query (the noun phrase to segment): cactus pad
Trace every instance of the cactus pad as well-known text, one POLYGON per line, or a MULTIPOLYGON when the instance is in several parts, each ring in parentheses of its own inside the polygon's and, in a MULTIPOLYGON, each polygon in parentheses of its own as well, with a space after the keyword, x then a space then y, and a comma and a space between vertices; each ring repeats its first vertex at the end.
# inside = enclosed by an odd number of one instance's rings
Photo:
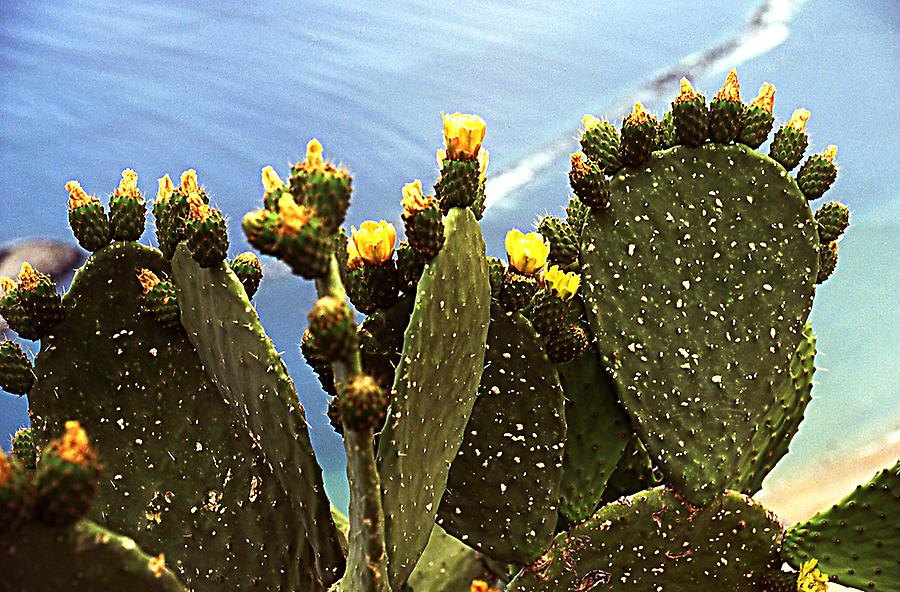
POLYGON ((182 312, 182 323, 207 372, 244 427, 251 435, 300 514, 317 557, 318 570, 325 580, 337 579, 343 568, 343 559, 324 488, 320 468, 316 461, 310 440, 303 407, 284 364, 264 330, 237 276, 224 263, 204 270, 191 257, 187 248, 180 246, 172 262, 172 271, 182 312))
POLYGON ((761 489, 763 480, 776 464, 788 451, 790 442, 797 431, 811 398, 815 368, 816 342, 811 326, 807 324, 804 329, 803 336, 792 357, 789 366, 789 375, 785 376, 781 384, 776 390, 776 399, 769 404, 763 421, 752 438, 751 453, 743 456, 735 477, 729 485, 731 489, 738 490, 752 496, 761 489))
POLYGON ((615 469, 631 437, 632 431, 629 418, 617 400, 614 385, 603 370, 596 350, 592 348, 578 359, 557 366, 566 399, 567 434, 563 459, 563 474, 560 490, 559 512, 570 522, 575 523, 588 519, 598 506, 608 480, 615 469))
POLYGON ((751 435, 788 369, 788 364, 810 310, 817 270, 817 229, 805 198, 781 165, 743 146, 704 145, 696 149, 678 147, 654 154, 644 168, 620 172, 612 181, 613 201, 610 211, 590 216, 582 234, 584 293, 595 336, 638 434, 675 487, 697 504, 713 499, 725 488, 742 454, 749 453, 751 435))
POLYGON ((407 578, 428 541, 441 498, 444 492, 450 465, 462 442, 464 430, 474 403, 483 369, 484 347, 489 325, 489 283, 484 243, 475 217, 469 209, 453 208, 445 220, 445 244, 440 253, 427 265, 418 285, 413 313, 404 337, 402 357, 396 372, 387 419, 379 441, 378 462, 383 488, 386 541, 392 585, 396 589, 407 578))
POLYGON ((555 368, 548 360, 534 331, 519 313, 508 314, 497 304, 493 304, 484 367, 475 404, 465 430, 463 443, 451 467, 446 492, 441 503, 438 522, 450 533, 474 548, 499 561, 523 564, 531 562, 545 550, 553 535, 557 520, 557 503, 566 430, 563 394, 555 368))
POLYGON ((424 552, 409 578, 407 585, 409 592, 467 592, 473 580, 487 577, 487 570, 478 553, 448 534, 439 526, 435 525, 424 552))
POLYGON ((62 530, 31 523, 14 541, 0 541, 0 571, 3 575, 2 589, 35 592, 55 592, 67 590, 166 592, 187 592, 185 588, 167 566, 164 558, 151 556, 136 546, 133 540, 110 531, 89 521, 82 521, 69 529, 62 530), (52 568, 47 562, 36 560, 40 557, 52 558, 52 568))
POLYGON ((755 581, 778 548, 782 528, 758 503, 740 494, 728 492, 701 509, 679 499, 671 490, 656 488, 605 506, 589 520, 558 536, 547 554, 523 570, 510 584, 507 592, 555 592, 563 590, 614 590, 618 592, 646 592, 650 590, 719 590, 733 592, 758 592, 755 581))
POLYGON ((61 432, 63 422, 76 417, 88 432, 102 463, 109 468, 108 479, 102 479, 90 516, 112 529, 134 538, 149 554, 164 553, 171 568, 197 592, 264 588, 274 590, 316 590, 315 570, 305 554, 309 550, 294 503, 216 388, 180 326, 167 329, 141 310, 141 287, 135 278, 142 267, 163 275, 170 269, 160 252, 134 243, 116 243, 94 254, 77 274, 65 299, 68 316, 44 342, 35 367, 38 378, 28 398, 36 437, 42 443, 61 432))
POLYGON ((843 585, 881 592, 897 592, 900 588, 900 548, 898 544, 898 530, 900 523, 900 461, 892 467, 882 470, 867 484, 858 486, 856 490, 830 509, 790 528, 785 535, 783 557, 797 569, 807 560, 818 559, 820 569, 829 576, 830 580, 843 585))

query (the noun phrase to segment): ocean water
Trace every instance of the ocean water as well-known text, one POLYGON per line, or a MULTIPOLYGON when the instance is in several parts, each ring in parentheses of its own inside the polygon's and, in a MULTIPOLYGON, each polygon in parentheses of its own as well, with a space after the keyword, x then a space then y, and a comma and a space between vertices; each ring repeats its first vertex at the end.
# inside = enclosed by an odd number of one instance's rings
MULTIPOLYGON (((900 115, 894 102, 900 87, 900 12, 892 2, 845 3, 834 0, 648 3, 624 1, 554 3, 494 0, 439 3, 420 1, 335 3, 313 0, 298 6, 288 2, 3 2, 0 12, 0 242, 30 236, 72 240, 66 223, 64 182, 75 177, 92 193, 110 193, 124 167, 136 168, 144 192, 155 194, 156 177, 193 167, 228 217, 234 253, 244 248, 239 219, 261 201, 260 168, 271 163, 284 175, 312 136, 324 142, 326 155, 345 163, 354 174, 355 193, 348 223, 379 217, 398 222, 400 187, 416 177, 429 186, 437 174, 434 154, 441 141, 440 111, 478 112, 488 121, 491 187, 483 228, 490 254, 502 255, 502 237, 510 227, 528 228, 540 212, 560 212, 567 198, 567 154, 577 148, 577 128, 584 112, 620 119, 635 97, 657 111, 666 108, 684 71, 708 95, 714 94, 729 66, 737 64, 748 100, 764 80, 777 84, 776 116, 783 121, 799 105, 811 109, 811 150, 838 143, 841 175, 829 195, 850 205, 854 224, 842 244, 837 274, 819 289, 812 317, 821 353, 813 402, 791 452, 766 482, 767 494, 786 499, 799 478, 815 487, 816 474, 848 473, 843 489, 875 470, 853 459, 900 456, 900 388, 897 286, 900 282, 900 186, 898 170, 900 115)), ((267 276, 255 300, 261 316, 297 383, 330 494, 340 507, 347 503, 343 449, 324 416, 326 398, 296 349, 314 293, 311 285, 285 273, 276 262, 267 261, 267 276)), ((27 422, 25 400, 0 394, 0 436, 27 422)), ((844 492, 839 490, 814 498, 820 506, 844 492)))

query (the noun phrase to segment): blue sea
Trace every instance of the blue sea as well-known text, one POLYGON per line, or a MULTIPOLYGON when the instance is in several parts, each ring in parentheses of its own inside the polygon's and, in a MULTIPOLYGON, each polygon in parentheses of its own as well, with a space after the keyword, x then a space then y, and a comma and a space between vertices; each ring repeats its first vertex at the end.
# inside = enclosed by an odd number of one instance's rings
MULTIPOLYGON (((416 177, 429 186, 436 176, 435 150, 441 143, 440 111, 476 112, 488 121, 489 208, 482 223, 490 254, 502 255, 505 230, 531 227, 538 213, 561 213, 567 198, 567 154, 576 149, 578 127, 585 112, 619 120, 635 98, 661 112, 677 91, 677 78, 687 72, 699 89, 714 95, 730 66, 737 65, 747 101, 764 80, 777 85, 775 116, 784 121, 798 106, 810 109, 811 151, 838 143, 840 175, 829 195, 850 205, 853 225, 842 242, 837 274, 818 290, 812 317, 820 351, 814 398, 792 450, 766 482, 767 491, 783 493, 799 482, 825 487, 837 472, 864 479, 875 470, 864 459, 900 457, 900 299, 900 175, 900 109, 900 11, 896 2, 815 0, 636 2, 632 0, 533 2, 520 0, 357 2, 139 2, 61 1, 0 3, 0 243, 32 236, 72 240, 66 221, 66 181, 75 177, 93 194, 111 193, 123 168, 135 168, 145 193, 156 194, 156 178, 192 167, 228 216, 234 253, 245 248, 239 219, 261 201, 260 168, 271 163, 284 175, 313 136, 353 172, 355 192, 348 222, 356 225, 369 218, 398 221, 401 186, 416 177)), ((297 383, 330 494, 340 507, 347 504, 343 449, 325 417, 326 398, 296 348, 315 294, 311 284, 286 274, 276 261, 266 261, 267 275, 254 302, 297 383)), ((27 421, 25 400, 0 393, 0 440, 27 421)))

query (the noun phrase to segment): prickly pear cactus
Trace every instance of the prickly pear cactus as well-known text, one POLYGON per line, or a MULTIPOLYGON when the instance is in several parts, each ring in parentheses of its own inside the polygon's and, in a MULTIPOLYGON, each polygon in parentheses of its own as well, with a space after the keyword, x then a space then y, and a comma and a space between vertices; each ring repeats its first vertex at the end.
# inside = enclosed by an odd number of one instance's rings
POLYGON ((445 489, 450 465, 462 442, 463 432, 475 401, 484 363, 484 345, 488 332, 490 292, 483 240, 474 216, 468 208, 452 208, 446 219, 446 241, 441 253, 428 264, 419 282, 413 311, 405 336, 401 360, 396 372, 387 419, 379 440, 378 469, 382 480, 386 544, 392 581, 397 584, 404 582, 426 545, 445 489))
POLYGON ((645 167, 624 169, 612 178, 612 204, 608 210, 590 215, 583 232, 582 257, 586 299, 593 327, 622 400, 639 434, 672 483, 695 503, 706 503, 727 487, 743 455, 750 451, 754 425, 761 422, 779 384, 788 376, 789 362, 811 308, 818 263, 816 224, 795 182, 778 163, 743 146, 706 143, 694 149, 681 146, 653 154, 645 167))
POLYGON ((498 303, 491 305, 491 317, 486 346, 484 369, 472 413, 466 426, 462 445, 450 469, 446 490, 437 519, 443 528, 470 546, 499 561, 522 564, 531 562, 544 551, 553 535, 557 520, 557 504, 562 467, 562 453, 566 435, 565 403, 556 370, 541 348, 539 340, 527 320, 518 313, 507 314, 498 303))
POLYGON ((606 589, 640 592, 657 589, 674 590, 700 590, 705 588, 738 592, 758 592, 756 581, 778 549, 781 527, 772 515, 756 502, 740 494, 729 492, 703 507, 694 507, 670 490, 661 487, 640 493, 605 506, 587 521, 558 536, 545 555, 527 567, 509 584, 508 592, 527 592, 606 589))
MULTIPOLYGON (((170 565, 186 584, 197 590, 235 589, 314 590, 321 585, 312 565, 303 566, 310 549, 298 497, 292 498, 225 399, 181 327, 166 328, 142 309, 138 270, 149 269, 160 275, 171 276, 171 270, 159 251, 133 243, 116 243, 94 254, 77 274, 65 299, 67 317, 44 342, 35 367, 38 379, 29 396, 30 413, 40 441, 60 431, 64 421, 77 416, 86 427, 107 470, 90 516, 102 525, 132 537, 149 553, 165 553, 170 565)), ((335 563, 342 560, 336 537, 329 555, 335 563)))
POLYGON ((15 543, 0 542, 0 564, 4 580, 2 590, 27 590, 31 592, 56 592, 60 590, 139 590, 149 592, 186 592, 187 590, 167 567, 164 555, 150 556, 136 546, 134 541, 103 528, 85 519, 71 528, 62 530, 37 524, 30 525, 16 537, 15 543), (52 568, 39 559, 40 557, 52 557, 52 568))

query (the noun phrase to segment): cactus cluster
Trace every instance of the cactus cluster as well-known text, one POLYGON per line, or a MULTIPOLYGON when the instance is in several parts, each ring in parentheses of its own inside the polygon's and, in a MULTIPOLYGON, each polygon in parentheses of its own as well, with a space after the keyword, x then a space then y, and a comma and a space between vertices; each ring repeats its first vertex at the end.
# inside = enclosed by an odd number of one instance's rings
POLYGON ((127 169, 106 210, 75 181, 68 183, 70 224, 80 245, 94 252, 62 298, 51 281, 26 264, 17 279, 1 278, 0 311, 21 338, 42 341, 34 362, 15 341, 0 341, 0 387, 14 394, 28 394, 33 427, 13 436, 13 457, 0 456, 0 581, 10 589, 51 590, 76 582, 87 589, 397 592, 619 590, 822 591, 829 581, 875 590, 899 590, 896 532, 900 466, 886 469, 834 508, 788 529, 752 496, 787 449, 811 398, 816 349, 808 318, 816 288, 836 269, 838 241, 850 223, 847 207, 834 201, 810 210, 836 178, 835 147, 805 160, 807 111, 799 110, 775 132, 768 155, 757 152, 773 129, 774 87, 766 83, 749 106, 743 103, 734 70, 710 103, 685 78, 669 112, 657 118, 638 103, 617 127, 585 115, 580 151, 571 156, 566 217, 543 216, 532 233, 513 229, 506 235, 507 262, 486 255, 481 229, 487 159, 484 121, 475 115, 445 114, 433 193, 417 179, 397 191, 405 242, 387 219, 343 227, 352 194, 352 175, 324 158, 322 145, 313 139, 285 183, 271 166, 262 170, 262 205, 241 221, 247 241, 262 254, 279 258, 296 274, 315 281, 318 299, 297 329, 298 345, 330 398, 328 416, 345 443, 350 491, 348 518, 328 503, 297 390, 250 302, 262 279, 262 265, 252 252, 230 259, 226 222, 190 169, 177 187, 164 175, 152 209, 159 249, 140 245, 146 206, 134 172, 127 169))

